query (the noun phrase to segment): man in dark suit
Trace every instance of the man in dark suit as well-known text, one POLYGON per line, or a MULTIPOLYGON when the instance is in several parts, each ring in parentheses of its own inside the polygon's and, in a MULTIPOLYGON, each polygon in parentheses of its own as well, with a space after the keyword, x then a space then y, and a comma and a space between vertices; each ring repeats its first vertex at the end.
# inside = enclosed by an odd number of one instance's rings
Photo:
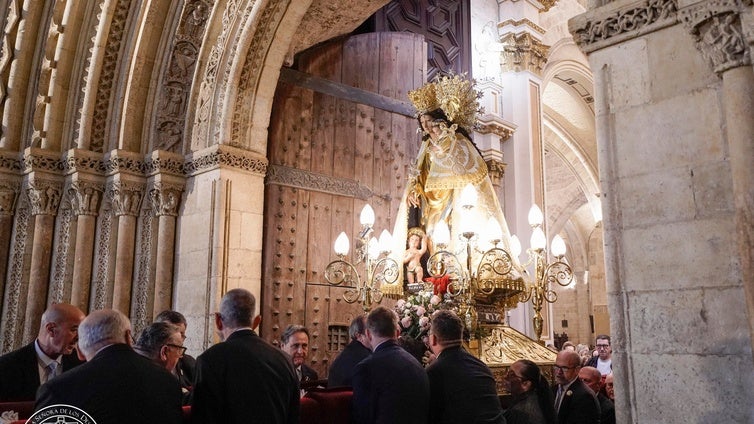
MULTIPOLYGON (((192 386, 195 375, 195 365, 196 361, 194 357, 184 353, 178 361, 175 367, 175 373, 178 377, 183 391, 190 391, 192 386)), ((187 321, 184 315, 177 311, 170 310, 166 310, 161 312, 155 317, 154 322, 159 322, 168 323, 174 325, 179 329, 182 341, 181 346, 186 339, 187 321)))
POLYGON ((307 328, 301 325, 289 325, 281 336, 281 349, 288 354, 292 358, 292 362, 297 376, 300 383, 313 382, 318 381, 318 373, 304 363, 308 356, 309 346, 309 333, 307 328))
POLYGON ((487 365, 466 351, 462 346, 463 323, 452 311, 441 310, 433 316, 429 338, 430 348, 437 358, 427 369, 430 386, 430 400, 429 423, 459 423, 464 422, 475 423, 504 424, 505 420, 497 392, 495 379, 487 365))
POLYGON ((351 341, 335 359, 330 367, 328 375, 328 387, 336 387, 351 386, 353 373, 356 365, 372 353, 368 346, 368 341, 366 335, 366 320, 364 315, 359 315, 352 320, 349 329, 349 334, 351 341))
POLYGON ((370 312, 367 318, 367 335, 373 354, 357 365, 353 377, 353 416, 355 424, 398 424, 403 423, 417 424, 426 423, 429 409, 429 381, 424 369, 414 357, 398 345, 396 341, 399 333, 398 318, 393 310, 380 306, 370 312))
POLYGON ((609 398, 600 391, 601 379, 601 375, 599 370, 590 366, 581 367, 579 374, 579 378, 596 394, 600 407, 601 414, 600 417, 601 424, 615 424, 616 420, 615 415, 615 411, 613 403, 609 398))
POLYGON ((215 324, 225 341, 212 346, 197 358, 196 375, 193 391, 192 422, 206 424, 220 423, 226 424, 257 423, 299 423, 299 398, 298 381, 290 360, 284 353, 256 335, 252 329, 254 325, 255 297, 245 289, 233 289, 226 293, 220 303, 220 313, 215 314, 215 324))
POLYGON ((92 312, 79 326, 79 349, 87 359, 86 363, 46 383, 39 388, 35 407, 37 411, 51 405, 62 404, 80 408, 99 424, 161 423, 178 424, 182 423, 181 392, 177 379, 168 372, 132 350, 131 326, 127 317, 118 311, 107 309, 92 312))
POLYGON ((557 384, 554 388, 555 398, 555 408, 558 419, 558 424, 600 424, 600 407, 593 391, 586 386, 579 378, 579 371, 581 367, 581 361, 579 355, 572 351, 562 351, 557 354, 554 370, 557 384))
POLYGON ((75 306, 67 304, 53 304, 42 315, 39 332, 35 341, 17 350, 0 357, 0 401, 34 401, 37 390, 42 383, 82 363, 74 349, 78 340, 78 327, 85 316, 83 312, 75 306))

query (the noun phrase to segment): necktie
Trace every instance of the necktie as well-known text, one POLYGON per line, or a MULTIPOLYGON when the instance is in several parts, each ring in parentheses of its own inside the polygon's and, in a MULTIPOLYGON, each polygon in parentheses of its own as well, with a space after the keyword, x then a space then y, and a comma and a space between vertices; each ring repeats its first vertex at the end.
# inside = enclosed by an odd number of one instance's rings
POLYGON ((296 373, 299 381, 301 382, 302 380, 302 369, 300 368, 296 368, 296 373))
POLYGON ((56 376, 56 371, 58 366, 57 362, 54 361, 47 365, 46 370, 46 381, 48 381, 54 377, 56 376))

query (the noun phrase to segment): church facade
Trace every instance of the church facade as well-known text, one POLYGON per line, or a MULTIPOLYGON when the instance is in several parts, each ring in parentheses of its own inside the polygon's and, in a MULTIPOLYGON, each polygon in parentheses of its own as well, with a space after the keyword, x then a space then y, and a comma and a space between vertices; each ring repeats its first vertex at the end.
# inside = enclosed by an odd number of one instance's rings
MULTIPOLYGON (((377 210, 377 228, 392 228, 397 200, 417 148, 416 122, 406 104, 406 91, 422 85, 434 68, 467 70, 477 79, 486 111, 474 140, 486 158, 511 231, 528 240, 527 210, 535 202, 545 209, 549 236, 563 234, 576 275, 576 289, 559 289, 559 299, 548 311, 546 337, 565 332, 586 344, 595 333, 612 334, 618 422, 751 422, 754 418, 754 362, 754 73, 750 56, 754 42, 754 14, 750 2, 654 0, 578 1, 462 1, 188 0, 184 2, 3 0, 0 15, 4 27, 0 65, 0 348, 6 353, 35 338, 41 312, 52 302, 71 302, 86 311, 112 306, 128 314, 138 330, 164 309, 177 309, 190 318, 187 345, 196 354, 216 341, 211 319, 225 290, 246 287, 261 301, 262 336, 274 342, 288 323, 304 323, 313 333, 311 360, 323 370, 343 339, 342 328, 361 307, 343 303, 339 289, 328 286, 322 276, 339 229, 358 232, 358 211, 368 202, 377 210), (405 32, 397 18, 425 29, 420 35, 405 32), (371 30, 361 25, 373 16, 381 16, 371 30), (465 37, 446 36, 456 23, 465 37)), ((524 304, 510 313, 509 323, 531 335, 531 309, 524 304)))

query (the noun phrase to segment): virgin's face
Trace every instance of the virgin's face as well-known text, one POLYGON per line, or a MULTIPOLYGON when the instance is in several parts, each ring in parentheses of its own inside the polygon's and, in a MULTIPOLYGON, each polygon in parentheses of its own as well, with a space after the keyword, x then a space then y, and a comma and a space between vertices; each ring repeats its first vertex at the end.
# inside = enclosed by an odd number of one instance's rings
POLYGON ((441 132, 439 125, 430 115, 422 115, 420 119, 422 130, 428 134, 433 140, 437 140, 441 132))

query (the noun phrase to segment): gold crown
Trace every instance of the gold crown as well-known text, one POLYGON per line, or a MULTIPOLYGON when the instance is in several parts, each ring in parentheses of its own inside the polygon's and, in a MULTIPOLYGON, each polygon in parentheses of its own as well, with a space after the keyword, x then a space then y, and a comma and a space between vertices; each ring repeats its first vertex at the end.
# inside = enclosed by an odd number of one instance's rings
POLYGON ((472 130, 476 123, 477 114, 482 112, 478 99, 482 94, 475 89, 476 81, 467 79, 465 75, 452 74, 450 75, 436 77, 434 82, 428 83, 416 90, 410 91, 408 95, 419 115, 441 108, 450 122, 468 130, 472 130))
POLYGON ((426 234, 424 230, 420 227, 413 227, 408 230, 407 235, 409 237, 415 235, 421 238, 423 238, 426 234))
POLYGON ((439 103, 437 99, 435 87, 435 83, 428 83, 416 90, 409 91, 408 96, 415 107, 417 112, 417 116, 430 112, 439 108, 439 103))

